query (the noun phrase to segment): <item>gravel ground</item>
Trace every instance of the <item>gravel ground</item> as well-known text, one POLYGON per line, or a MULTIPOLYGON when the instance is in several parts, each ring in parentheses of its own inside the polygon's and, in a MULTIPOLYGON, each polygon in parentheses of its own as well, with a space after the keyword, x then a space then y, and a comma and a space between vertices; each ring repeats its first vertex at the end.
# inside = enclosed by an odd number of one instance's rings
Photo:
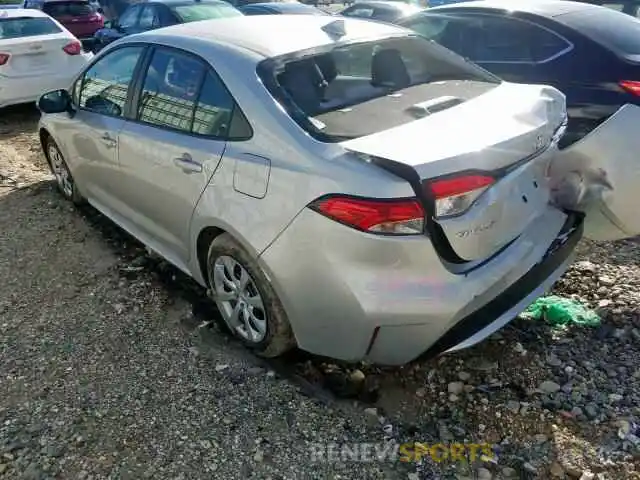
POLYGON ((468 351, 397 369, 342 365, 296 352, 283 360, 266 362, 246 353, 217 326, 215 312, 199 288, 169 266, 146 255, 142 247, 91 209, 75 210, 57 195, 43 161, 34 130, 38 115, 31 107, 3 111, 0 120, 0 389, 0 478, 227 479, 321 479, 552 478, 609 479, 638 478, 640 377, 640 321, 637 308, 640 292, 639 245, 635 240, 601 245, 582 243, 579 261, 557 285, 555 293, 579 299, 602 314, 602 326, 555 329, 543 323, 519 320, 488 341, 468 351), (383 442, 490 443, 497 454, 490 462, 383 462, 314 462, 310 451, 314 443, 383 442))

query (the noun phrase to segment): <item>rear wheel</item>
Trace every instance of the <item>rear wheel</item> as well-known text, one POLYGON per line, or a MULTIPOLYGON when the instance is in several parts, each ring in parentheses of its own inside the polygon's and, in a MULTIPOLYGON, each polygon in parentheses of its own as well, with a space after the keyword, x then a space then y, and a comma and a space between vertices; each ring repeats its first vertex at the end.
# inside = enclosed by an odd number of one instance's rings
POLYGON ((45 151, 50 168, 55 178, 58 189, 65 198, 77 205, 84 203, 84 199, 79 192, 69 168, 59 148, 53 138, 49 136, 46 140, 45 145, 45 151))
POLYGON ((271 285, 255 260, 228 234, 222 234, 214 239, 210 246, 207 261, 207 273, 212 296, 228 328, 238 338, 248 347, 260 355, 266 357, 275 357, 284 353, 295 345, 291 329, 283 307, 271 285))

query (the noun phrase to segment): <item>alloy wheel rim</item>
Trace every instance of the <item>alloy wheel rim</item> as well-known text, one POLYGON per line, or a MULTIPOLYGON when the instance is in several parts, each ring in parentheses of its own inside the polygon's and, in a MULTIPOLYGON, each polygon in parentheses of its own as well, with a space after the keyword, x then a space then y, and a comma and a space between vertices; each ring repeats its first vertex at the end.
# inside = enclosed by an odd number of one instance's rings
POLYGON ((246 341, 257 344, 264 340, 267 332, 267 318, 263 300, 251 276, 243 266, 230 256, 220 256, 215 261, 213 267, 213 283, 215 300, 224 319, 231 329, 246 341))
POLYGON ((73 182, 71 178, 71 175, 66 164, 59 151, 55 146, 49 146, 49 156, 51 163, 53 173, 60 188, 66 196, 71 197, 73 193, 73 182))

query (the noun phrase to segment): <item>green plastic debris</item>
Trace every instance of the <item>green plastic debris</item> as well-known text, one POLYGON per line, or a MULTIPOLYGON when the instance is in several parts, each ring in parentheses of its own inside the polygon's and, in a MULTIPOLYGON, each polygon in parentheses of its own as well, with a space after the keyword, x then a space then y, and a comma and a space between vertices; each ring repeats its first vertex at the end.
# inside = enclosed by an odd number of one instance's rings
POLYGON ((585 326, 599 326, 601 321, 600 317, 592 310, 587 308, 577 301, 557 296, 551 296, 541 297, 528 307, 520 316, 525 319, 542 320, 554 326, 567 326, 570 324, 575 324, 585 326))

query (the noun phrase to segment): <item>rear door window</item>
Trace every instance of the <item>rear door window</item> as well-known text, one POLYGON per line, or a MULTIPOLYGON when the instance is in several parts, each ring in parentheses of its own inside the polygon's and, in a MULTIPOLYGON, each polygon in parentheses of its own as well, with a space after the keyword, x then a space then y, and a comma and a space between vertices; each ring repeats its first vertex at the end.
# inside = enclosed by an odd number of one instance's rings
POLYGON ((137 119, 144 123, 186 132, 191 132, 193 122, 194 110, 198 97, 198 91, 207 67, 202 62, 191 56, 174 50, 160 48, 155 50, 146 74, 139 102, 137 119))
POLYGON ((546 61, 569 49, 571 45, 561 37, 546 29, 531 23, 509 18, 487 15, 459 14, 461 15, 425 15, 409 22, 406 26, 477 63, 533 63, 546 61))
POLYGON ((219 77, 203 60, 174 49, 160 48, 155 51, 147 71, 139 101, 137 119, 142 122, 153 126, 220 139, 242 139, 251 136, 251 128, 231 95, 219 77))
POLYGON ((48 18, 16 17, 10 18, 0 19, 0 40, 28 37, 60 33, 62 30, 52 21, 48 18))
POLYGON ((160 21, 157 9, 154 5, 148 5, 143 7, 139 20, 139 26, 141 30, 149 30, 157 28, 160 26, 160 21))
POLYGON ((128 30, 133 29, 137 25, 138 17, 141 11, 141 5, 134 5, 125 11, 118 21, 118 26, 124 30, 128 30))
POLYGON ((587 8, 557 16, 556 20, 578 31, 617 54, 623 56, 629 56, 640 55, 640 20, 632 16, 610 9, 587 8))
POLYGON ((387 8, 376 8, 373 13, 372 18, 376 20, 388 22, 392 22, 399 18, 400 14, 399 12, 393 9, 387 8))
POLYGON ((196 4, 192 5, 182 5, 174 7, 174 11, 178 16, 185 23, 220 18, 225 18, 229 17, 242 16, 242 13, 230 5, 224 3, 218 4, 196 4))
POLYGON ((349 17, 367 18, 371 18, 374 14, 374 8, 365 6, 360 7, 355 7, 344 12, 343 15, 349 17))

